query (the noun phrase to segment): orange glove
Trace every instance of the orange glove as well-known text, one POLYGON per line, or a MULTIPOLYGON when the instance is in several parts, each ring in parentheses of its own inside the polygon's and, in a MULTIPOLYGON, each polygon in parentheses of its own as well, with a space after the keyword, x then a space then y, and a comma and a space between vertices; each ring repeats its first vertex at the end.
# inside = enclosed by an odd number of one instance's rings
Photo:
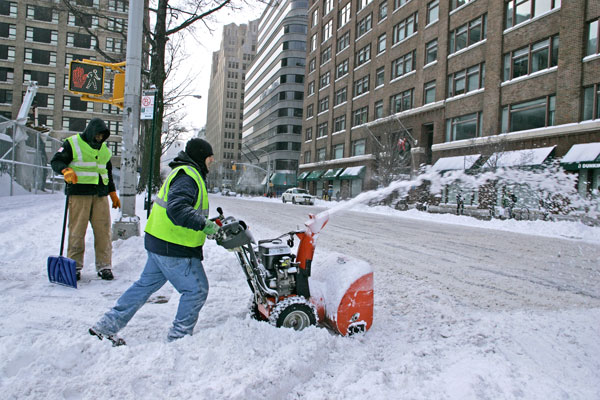
POLYGON ((109 195, 111 199, 112 203, 112 208, 121 208, 121 205, 120 200, 115 191, 111 192, 110 191, 109 195))
POLYGON ((61 171, 63 175, 65 182, 69 184, 76 184, 78 180, 78 178, 75 172, 72 168, 66 168, 61 171))

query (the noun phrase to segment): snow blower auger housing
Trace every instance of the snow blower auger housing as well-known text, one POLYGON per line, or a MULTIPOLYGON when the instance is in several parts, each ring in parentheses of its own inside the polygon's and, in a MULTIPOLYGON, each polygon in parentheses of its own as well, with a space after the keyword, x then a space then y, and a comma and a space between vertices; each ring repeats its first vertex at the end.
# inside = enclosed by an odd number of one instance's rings
POLYGON ((328 214, 310 215, 305 229, 289 232, 273 239, 255 241, 248 227, 244 222, 233 217, 223 217, 222 209, 218 208, 220 216, 214 219, 221 227, 215 238, 219 245, 234 252, 243 270, 252 293, 250 311, 253 318, 266 321, 277 327, 287 327, 299 330, 318 323, 326 326, 344 336, 366 331, 371 327, 373 316, 373 273, 371 267, 364 261, 352 261, 346 256, 327 256, 327 263, 313 263, 313 257, 316 237, 328 220, 328 214), (293 253, 295 236, 300 239, 296 255, 293 253))

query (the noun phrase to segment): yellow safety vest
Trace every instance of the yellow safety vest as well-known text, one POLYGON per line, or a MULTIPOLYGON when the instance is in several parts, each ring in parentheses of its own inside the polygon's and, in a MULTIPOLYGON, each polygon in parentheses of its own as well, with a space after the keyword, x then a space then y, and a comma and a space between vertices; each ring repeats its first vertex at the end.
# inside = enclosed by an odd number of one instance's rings
POLYGON ((171 221, 167 214, 167 205, 169 188, 174 177, 182 170, 189 176, 193 178, 197 185, 199 194, 193 209, 197 210, 201 207, 200 211, 205 218, 208 218, 209 209, 208 196, 205 184, 199 172, 194 168, 190 166, 181 166, 174 169, 163 184, 155 201, 144 231, 164 241, 188 247, 197 247, 203 245, 206 239, 206 235, 202 232, 176 225, 171 221))
POLYGON ((108 185, 109 181, 107 166, 108 161, 111 159, 112 154, 104 142, 99 149, 93 149, 79 134, 71 136, 67 140, 71 146, 73 155, 73 159, 69 165, 76 173, 78 180, 77 184, 99 184, 99 175, 102 179, 104 185, 108 185))

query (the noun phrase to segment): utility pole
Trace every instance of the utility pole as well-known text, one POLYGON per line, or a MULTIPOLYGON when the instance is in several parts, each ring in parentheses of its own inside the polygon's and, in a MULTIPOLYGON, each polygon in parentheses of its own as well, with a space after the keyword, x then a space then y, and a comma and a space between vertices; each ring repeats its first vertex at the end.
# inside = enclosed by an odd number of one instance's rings
POLYGON ((135 213, 135 209, 137 178, 138 144, 141 104, 141 75, 143 30, 144 0, 129 0, 129 6, 126 61, 125 91, 124 96, 122 159, 121 163, 120 192, 122 206, 120 219, 113 223, 112 232, 112 240, 127 238, 140 235, 139 218, 135 213))

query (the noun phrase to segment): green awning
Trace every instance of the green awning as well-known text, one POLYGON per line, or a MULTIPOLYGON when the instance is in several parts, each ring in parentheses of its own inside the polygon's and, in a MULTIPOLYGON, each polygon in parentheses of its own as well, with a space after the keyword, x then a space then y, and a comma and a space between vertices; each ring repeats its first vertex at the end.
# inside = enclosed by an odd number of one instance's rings
POLYGON ((573 145, 571 148, 560 161, 563 166, 566 170, 572 170, 587 169, 600 168, 600 142, 594 143, 585 143, 573 145))
POLYGON ((296 184, 296 178, 295 174, 289 174, 277 172, 273 174, 272 174, 270 179, 270 183, 271 183, 275 186, 295 186, 296 184))
POLYGON ((305 179, 310 173, 309 171, 306 171, 301 173, 297 176, 297 180, 300 181, 305 179))
POLYGON ((344 168, 338 168, 336 169, 328 169, 321 177, 321 179, 336 179, 343 169, 344 168))
POLYGON ((312 181, 319 180, 320 178, 324 173, 324 171, 322 170, 317 170, 310 172, 310 173, 305 179, 308 181, 312 181))
POLYGON ((347 168, 339 175, 339 179, 359 179, 363 177, 364 176, 365 166, 354 166, 356 167, 351 167, 347 168))

